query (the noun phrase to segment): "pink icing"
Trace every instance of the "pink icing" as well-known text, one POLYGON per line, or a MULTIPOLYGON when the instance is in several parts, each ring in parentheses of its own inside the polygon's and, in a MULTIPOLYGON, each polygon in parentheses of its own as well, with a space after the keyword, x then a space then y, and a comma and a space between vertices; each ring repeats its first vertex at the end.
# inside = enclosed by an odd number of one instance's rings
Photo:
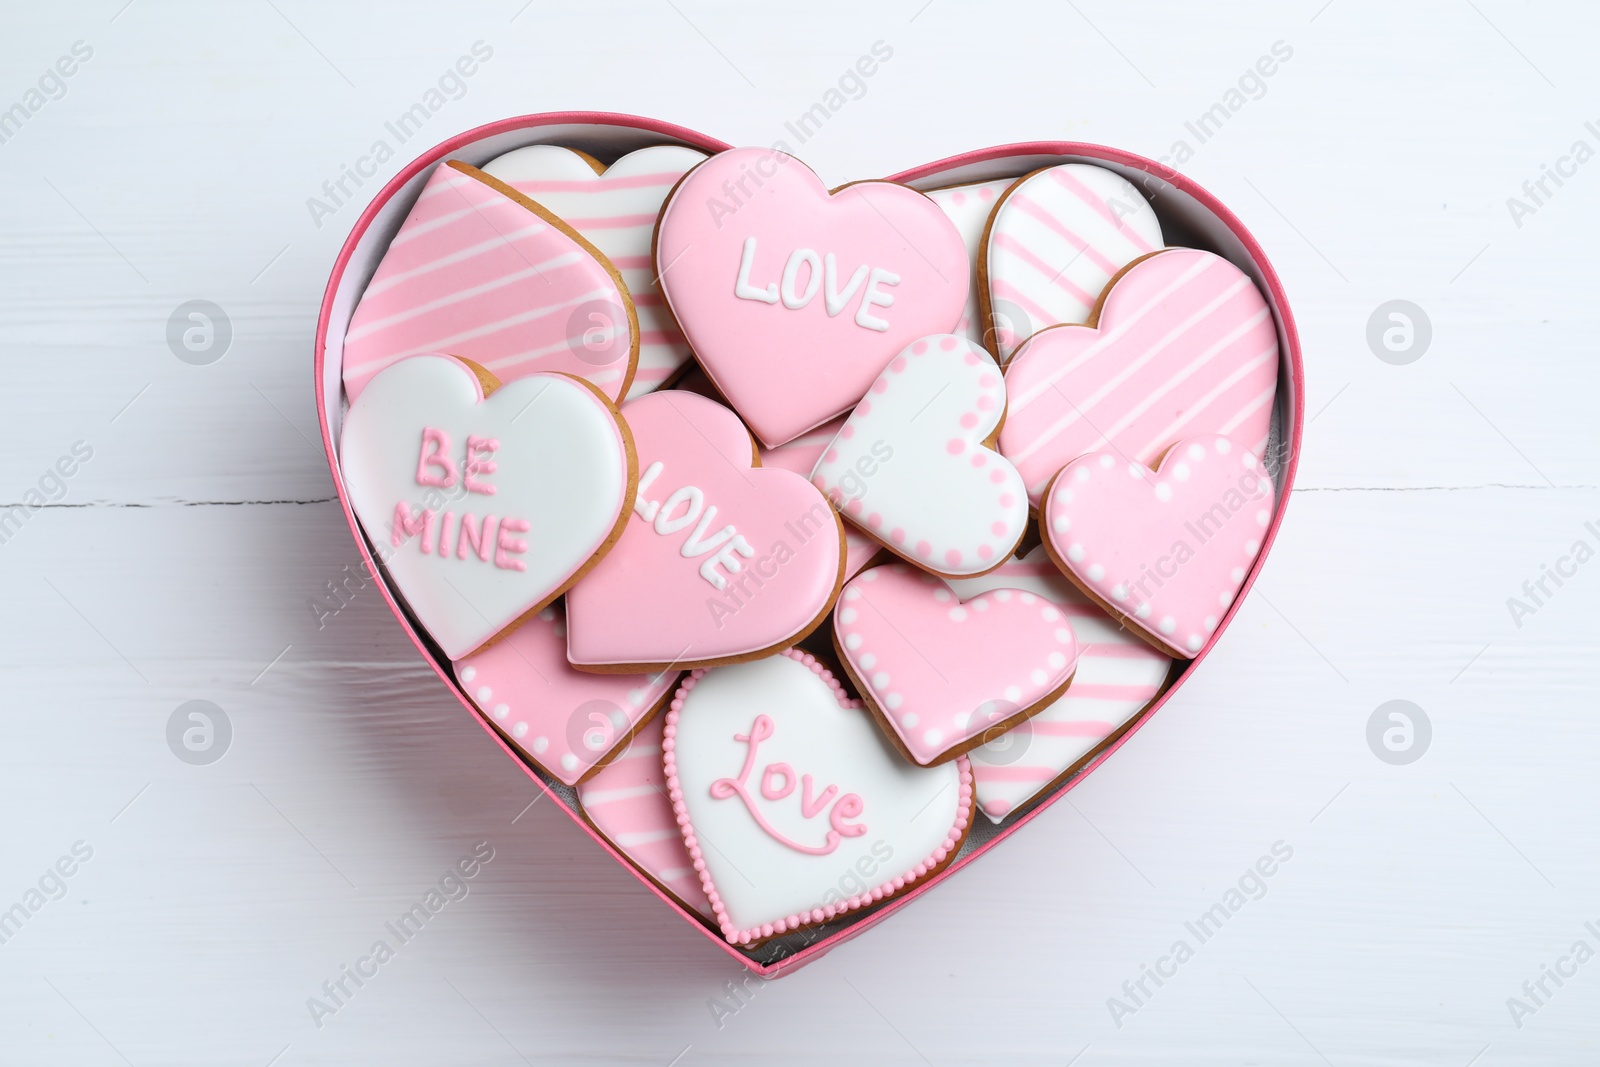
POLYGON ((521 203, 503 194, 463 164, 446 163, 436 167, 365 289, 344 337, 343 379, 352 402, 378 371, 408 355, 445 351, 483 366, 504 382, 542 371, 559 371, 588 379, 615 401, 626 387, 636 360, 639 329, 621 288, 589 249, 521 203), (596 321, 603 321, 603 336, 597 346, 596 321))
POLYGON ((660 704, 678 678, 677 672, 646 674, 589 674, 570 667, 565 655, 565 623, 558 605, 551 605, 523 623, 507 637, 453 664, 457 680, 476 705, 535 763, 563 783, 573 785, 628 737, 632 728, 660 704))
POLYGON ((802 477, 783 469, 752 468, 753 444, 736 415, 718 403, 693 393, 666 389, 624 404, 623 414, 633 433, 641 473, 633 514, 613 548, 568 594, 570 660, 583 665, 656 664, 702 666, 782 645, 801 636, 828 609, 840 581, 841 525, 822 495, 802 477))
POLYGON ((902 563, 870 569, 847 584, 835 608, 835 643, 861 687, 918 763, 927 765, 1021 711, 1038 705, 1073 677, 1079 648, 1070 624, 1058 608, 1030 592, 1006 589, 992 590, 962 603, 943 582, 902 563))
MULTIPOLYGON (((687 849, 711 903, 713 914, 726 939, 733 944, 747 944, 818 922, 822 922, 881 901, 940 868, 960 846, 970 822, 972 802, 972 778, 970 766, 965 758, 958 760, 959 786, 957 813, 948 835, 929 855, 903 872, 866 891, 803 914, 794 913, 756 927, 741 928, 732 922, 706 866, 696 832, 679 784, 675 752, 678 723, 686 700, 706 670, 695 670, 685 679, 674 696, 665 719, 662 744, 663 767, 674 812, 687 849)), ((791 649, 778 654, 806 666, 830 688, 840 708, 859 709, 860 702, 852 699, 832 673, 810 654, 791 649)), ((845 813, 848 818, 861 813, 858 807, 845 813)))
POLYGON ((1203 250, 1169 249, 1135 263, 1108 291, 1096 327, 1066 326, 1042 331, 1021 346, 1005 372, 1010 407, 999 440, 1000 451, 1018 467, 1036 504, 1054 472, 1076 457, 1108 447, 1148 466, 1178 438, 1209 433, 1224 433, 1260 454, 1266 446, 1278 374, 1277 334, 1271 312, 1251 279, 1228 261, 1203 250))
POLYGON ((911 339, 955 326, 968 295, 970 268, 960 235, 931 200, 908 188, 880 181, 858 182, 831 194, 813 172, 793 157, 765 149, 745 148, 723 152, 691 171, 667 200, 657 232, 656 261, 667 301, 709 376, 766 445, 778 445, 849 409, 863 396, 882 367, 911 339))
MULTIPOLYGON (((811 430, 783 445, 770 449, 764 447, 759 450, 760 466, 789 470, 808 479, 827 447, 842 430, 846 420, 842 417, 811 430)), ((861 571, 882 548, 878 542, 857 529, 854 525, 847 524, 844 529, 846 552, 843 578, 847 580, 861 571)), ((881 521, 881 516, 869 516, 869 525, 875 528, 881 521)))
POLYGON ((1256 456, 1227 437, 1210 435, 1179 440, 1154 472, 1113 452, 1094 453, 1069 463, 1051 483, 1043 509, 1042 526, 1055 562, 1078 584, 1178 658, 1191 659, 1204 648, 1231 607, 1258 554, 1276 503, 1272 483, 1256 456))
POLYGON ((683 842, 670 801, 662 769, 663 717, 657 716, 641 727, 623 753, 577 787, 584 816, 632 862, 692 909, 709 916, 711 908, 683 842))
MULTIPOLYGON (((842 836, 859 836, 869 829, 864 823, 847 823, 846 819, 862 814, 862 800, 857 794, 849 793, 839 797, 828 817, 828 827, 823 844, 811 845, 791 839, 771 824, 749 794, 747 784, 756 762, 760 743, 774 735, 776 727, 767 715, 757 715, 748 733, 734 735, 734 739, 749 746, 743 765, 737 777, 719 779, 711 784, 711 796, 721 799, 737 796, 763 831, 787 848, 811 855, 828 855, 836 850, 842 836)), ((761 796, 770 801, 783 800, 795 791, 795 770, 786 763, 767 764, 762 772, 759 785, 761 796), (783 784, 773 785, 775 779, 783 784)), ((838 786, 830 784, 819 798, 813 796, 814 787, 812 775, 802 775, 803 791, 798 803, 804 819, 815 819, 838 793, 838 786)))

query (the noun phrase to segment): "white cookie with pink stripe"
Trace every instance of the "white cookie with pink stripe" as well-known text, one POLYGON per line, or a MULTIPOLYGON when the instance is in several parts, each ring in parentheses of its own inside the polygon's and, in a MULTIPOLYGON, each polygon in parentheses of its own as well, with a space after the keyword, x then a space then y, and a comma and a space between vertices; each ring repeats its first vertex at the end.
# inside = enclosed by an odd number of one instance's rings
POLYGON ((606 760, 630 735, 635 726, 662 705, 675 684, 680 672, 664 671, 651 674, 595 674, 578 671, 569 664, 566 653, 566 620, 560 605, 551 604, 518 625, 507 636, 452 664, 457 678, 477 706, 533 762, 566 785, 574 785, 606 760))
POLYGON ((712 909, 687 851, 667 791, 662 765, 663 716, 656 716, 638 731, 622 754, 577 787, 581 809, 591 824, 651 879, 688 908, 709 917, 712 909))
POLYGON ((1005 384, 992 356, 962 336, 943 334, 917 339, 890 362, 842 426, 812 472, 812 480, 851 522, 899 555, 934 573, 958 577, 979 574, 1002 564, 1021 539, 1029 516, 1025 487, 1016 468, 988 445, 1006 412, 1005 384))
POLYGON ((835 646, 851 675, 879 718, 909 757, 923 766, 947 761, 1028 718, 1059 698, 1073 678, 1079 652, 1071 624, 1057 607, 1030 591, 1004 588, 983 592, 963 602, 943 582, 903 563, 869 569, 847 584, 835 608, 835 646))
POLYGON ((972 263, 974 282, 961 320, 953 331, 980 345, 986 343, 984 323, 980 310, 978 278, 985 229, 994 207, 1014 179, 997 180, 960 185, 926 191, 926 195, 936 203, 960 232, 972 263))
POLYGON ((689 345, 667 311, 656 281, 651 251, 655 225, 663 201, 681 176, 707 157, 701 151, 681 146, 659 145, 630 152, 607 167, 583 153, 552 145, 535 145, 514 150, 487 163, 482 169, 554 213, 606 255, 625 281, 637 315, 640 334, 637 371, 626 397, 632 398, 660 387, 690 356, 689 345))
POLYGON ((1132 184, 1109 169, 1088 164, 1068 163, 1035 171, 1013 184, 995 210, 984 250, 984 319, 994 325, 998 353, 1003 363, 1028 335, 1051 325, 1086 322, 1106 284, 1126 263, 1163 247, 1161 226, 1151 206, 1132 184))
POLYGON ((1260 551, 1276 503, 1273 482, 1255 455, 1225 436, 1211 435, 1178 441, 1154 471, 1113 452, 1092 453, 1066 465, 1051 483, 1041 510, 1041 526, 1051 558, 1078 587, 1127 622, 1156 647, 1180 659, 1192 659, 1205 648, 1233 604, 1260 551))
POLYGON ((1055 605, 1069 620, 1081 650, 1072 684, 1061 698, 1011 730, 969 751, 979 809, 997 824, 1038 794, 1050 788, 1062 775, 1160 694, 1173 662, 1108 615, 1060 574, 1042 545, 983 577, 948 581, 956 596, 966 599, 1001 588, 1029 591, 1055 605))
POLYGON ((504 382, 552 370, 587 379, 614 401, 623 395, 633 375, 638 351, 638 324, 624 283, 602 253, 550 213, 477 169, 453 160, 436 166, 364 291, 343 337, 342 372, 347 396, 353 402, 379 371, 410 355, 441 352, 472 360, 504 382))

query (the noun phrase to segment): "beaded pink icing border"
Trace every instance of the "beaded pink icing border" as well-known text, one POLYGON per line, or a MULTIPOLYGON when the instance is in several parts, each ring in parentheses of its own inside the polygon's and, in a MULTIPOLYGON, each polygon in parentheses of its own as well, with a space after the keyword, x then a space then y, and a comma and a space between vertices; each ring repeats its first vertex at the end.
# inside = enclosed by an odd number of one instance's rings
MULTIPOLYGON (((879 901, 936 870, 959 848, 970 824, 972 809, 972 772, 966 756, 958 757, 960 788, 956 818, 948 837, 931 855, 907 871, 862 894, 855 895, 838 904, 816 908, 805 914, 793 914, 748 930, 738 929, 731 921, 707 869, 686 809, 676 773, 675 750, 676 723, 686 697, 707 669, 696 669, 679 685, 665 719, 662 744, 664 772, 672 805, 689 853, 725 939, 732 944, 747 944, 811 924, 819 923, 879 901)), ((831 687, 842 709, 863 709, 862 701, 851 698, 835 675, 810 654, 791 648, 778 653, 804 664, 831 687)))

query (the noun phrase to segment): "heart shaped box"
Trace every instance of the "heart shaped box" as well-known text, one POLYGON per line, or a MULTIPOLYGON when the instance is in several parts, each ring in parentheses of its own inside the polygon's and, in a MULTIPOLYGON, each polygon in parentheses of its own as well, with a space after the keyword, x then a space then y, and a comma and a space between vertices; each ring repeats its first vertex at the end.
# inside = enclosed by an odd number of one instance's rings
MULTIPOLYGON (((397 619, 425 659, 496 743, 567 813, 577 827, 714 944, 757 975, 771 978, 794 970, 887 918, 1016 832, 1100 766, 1161 707, 1206 658, 1253 583, 1281 525, 1296 470, 1304 417, 1302 352, 1283 286, 1257 241, 1231 211, 1193 181, 1155 161, 1113 148, 1075 142, 1029 142, 971 151, 888 176, 920 189, 1020 176, 1040 167, 1065 162, 1087 162, 1111 169, 1135 184, 1152 202, 1169 243, 1207 249, 1231 261, 1253 279, 1269 302, 1278 334, 1280 367, 1269 460, 1278 500, 1258 556, 1234 604, 1207 643, 1152 704, 1079 761, 1049 794, 1034 798, 1000 827, 978 818, 958 858, 942 872, 875 907, 818 928, 775 939, 748 951, 726 943, 713 925, 673 901, 581 817, 574 791, 540 774, 494 730, 456 682, 449 661, 409 615, 387 584, 378 583, 397 619)), ((545 142, 581 149, 607 162, 641 147, 672 142, 715 153, 731 146, 694 131, 652 119, 609 113, 570 112, 532 115, 504 120, 458 134, 411 162, 381 189, 360 216, 336 259, 321 305, 315 342, 315 393, 324 446, 341 504, 370 573, 382 574, 353 512, 335 448, 342 420, 341 360, 344 336, 358 299, 428 176, 441 161, 455 158, 477 166, 516 148, 545 142)))

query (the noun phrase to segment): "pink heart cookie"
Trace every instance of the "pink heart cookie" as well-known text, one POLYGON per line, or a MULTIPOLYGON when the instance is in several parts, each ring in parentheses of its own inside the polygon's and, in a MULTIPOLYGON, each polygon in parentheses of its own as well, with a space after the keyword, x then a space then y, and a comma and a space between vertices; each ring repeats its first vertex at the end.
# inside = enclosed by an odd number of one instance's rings
POLYGON ((694 673, 681 686, 665 719, 663 767, 684 840, 724 937, 733 944, 749 944, 869 906, 938 871, 954 858, 971 826, 971 773, 965 758, 936 767, 914 767, 899 756, 868 716, 815 657, 792 650, 763 659, 694 673))
POLYGON ((683 146, 657 145, 630 152, 607 167, 583 153, 553 145, 534 145, 514 150, 484 165, 483 170, 554 213, 603 252, 626 283, 638 319, 640 335, 637 371, 627 395, 630 399, 660 387, 690 356, 688 345, 667 311, 655 279, 651 251, 655 224, 664 198, 683 174, 706 158, 706 154, 683 146))
POLYGON ((809 633, 823 620, 842 582, 843 526, 822 495, 805 478, 786 470, 755 467, 755 443, 733 412, 699 394, 667 389, 628 402, 621 410, 633 433, 640 471, 633 513, 616 545, 568 595, 568 656, 572 663, 588 670, 634 670, 671 665, 689 667, 729 662, 785 647, 809 633))
POLYGON ((1049 484, 1040 522, 1052 560, 1077 586, 1163 651, 1183 660, 1198 656, 1227 614, 1257 557, 1276 503, 1272 481, 1255 455, 1225 436, 1210 435, 1178 441, 1154 471, 1110 451, 1084 456, 1067 465, 1049 484))
POLYGON ((980 268, 980 315, 986 326, 992 323, 996 354, 1005 362, 1029 334, 1058 324, 1087 322, 1105 285, 1129 262, 1162 248, 1161 225, 1151 205, 1129 181, 1108 168, 1080 163, 1068 163, 1036 170, 1012 183, 988 219, 980 268))
POLYGON ((592 384, 561 374, 534 374, 497 387, 463 361, 447 355, 422 355, 401 360, 377 374, 345 414, 339 449, 340 470, 353 510, 394 586, 428 633, 450 659, 461 659, 526 614, 550 603, 598 559, 622 531, 636 476, 632 442, 614 410, 592 384))
POLYGON ((656 231, 656 263, 668 304, 707 373, 766 446, 777 446, 850 409, 896 352, 919 336, 951 329, 959 321, 967 296, 970 271, 960 235, 935 204, 919 192, 884 181, 859 181, 830 192, 804 163, 774 150, 748 148, 725 151, 692 170, 669 196, 656 231))
POLYGON ((622 753, 578 786, 579 803, 587 820, 654 881, 686 907, 708 917, 712 914, 710 903, 686 849, 668 793, 662 763, 663 716, 655 716, 639 729, 622 753))
MULTIPOLYGON (((788 470, 808 479, 816 465, 846 420, 841 418, 816 428, 785 444, 772 449, 759 448, 760 463, 763 467, 788 470)), ((883 548, 879 543, 848 523, 844 528, 845 546, 845 565, 843 577, 846 581, 862 570, 883 548)))
POLYGON ((1231 263, 1211 253, 1192 249, 1169 249, 1137 261, 1111 284, 1091 326, 1060 326, 1037 333, 1020 347, 1005 373, 1010 409, 999 439, 1000 450, 1022 471, 1032 501, 1039 502, 1046 483, 1065 463, 1106 447, 1148 466, 1179 438, 1214 432, 1230 436, 1261 455, 1267 444, 1278 374, 1278 340, 1271 312, 1252 280, 1231 263))
POLYGON ((499 181, 457 160, 436 167, 364 290, 343 339, 343 381, 353 402, 380 370, 410 355, 443 351, 474 361, 504 382, 538 372, 562 372, 587 379, 614 401, 623 396, 634 374, 640 332, 626 287, 612 265, 588 242, 549 212, 499 181))
POLYGON ((637 724, 651 715, 672 691, 679 674, 664 671, 652 675, 590 674, 574 670, 566 659, 566 624, 559 605, 549 605, 516 627, 510 634, 452 665, 463 690, 495 725, 538 766, 567 785, 574 785, 605 762, 611 753, 627 741, 637 724))
POLYGON ((854 524, 899 555, 929 571, 949 576, 971 576, 997 567, 1011 554, 1026 530, 1028 507, 1021 476, 1004 457, 987 446, 1006 413, 1005 383, 990 354, 967 339, 953 335, 938 335, 916 340, 890 362, 838 432, 813 471, 812 480, 854 524))
POLYGON ((1042 545, 983 577, 948 581, 956 596, 967 599, 1002 587, 1029 591, 1057 606, 1069 620, 1081 650, 1072 683, 1060 699, 1009 731, 969 751, 978 807, 997 824, 1031 799, 1049 789, 1127 721, 1160 695, 1173 662, 1100 608, 1059 572, 1042 545))
POLYGON ((923 765, 942 763, 1012 727, 1060 697, 1072 679, 1079 651, 1071 625, 1056 606, 1025 590, 997 589, 961 602, 942 581, 899 563, 867 570, 846 586, 835 608, 835 646, 850 676, 908 757, 923 765))

